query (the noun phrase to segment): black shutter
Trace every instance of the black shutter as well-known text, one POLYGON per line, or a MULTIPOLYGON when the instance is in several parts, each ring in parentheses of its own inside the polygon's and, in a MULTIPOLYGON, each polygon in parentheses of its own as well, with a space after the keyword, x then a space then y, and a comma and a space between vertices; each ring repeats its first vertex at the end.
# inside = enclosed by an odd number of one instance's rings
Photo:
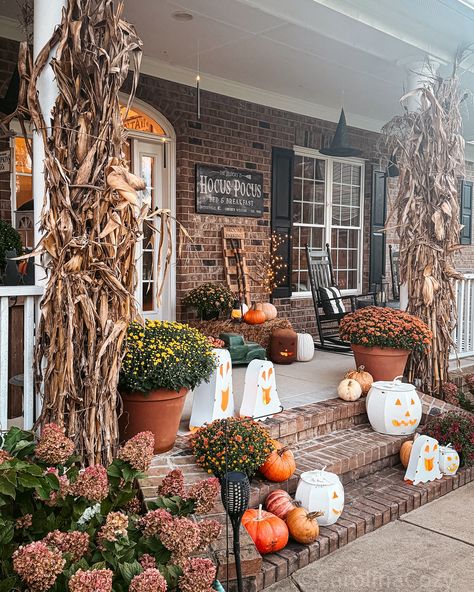
POLYGON ((460 195, 461 193, 460 206, 460 221, 463 226, 460 236, 460 244, 469 245, 472 243, 472 218, 473 196, 473 182, 463 180, 461 183, 461 188, 460 195))
POLYGON ((272 148, 272 155, 271 221, 272 231, 278 233, 283 239, 279 252, 286 267, 283 273, 281 273, 278 279, 279 285, 272 294, 273 298, 286 298, 291 296, 291 263, 292 259, 291 244, 292 216, 292 202, 293 166, 294 154, 292 150, 280 148, 272 148))
POLYGON ((385 275, 386 247, 386 238, 384 229, 386 218, 387 188, 387 177, 384 171, 374 170, 372 176, 371 225, 370 248, 370 275, 369 280, 371 288, 376 284, 380 284, 382 276, 385 275))

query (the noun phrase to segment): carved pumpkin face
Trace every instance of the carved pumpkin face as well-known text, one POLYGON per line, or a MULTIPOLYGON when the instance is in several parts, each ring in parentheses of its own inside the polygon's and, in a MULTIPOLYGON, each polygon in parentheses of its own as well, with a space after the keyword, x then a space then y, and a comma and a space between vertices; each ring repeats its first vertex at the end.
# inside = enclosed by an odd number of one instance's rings
POLYGON ((331 513, 338 518, 342 513, 344 505, 344 499, 342 499, 342 504, 341 506, 340 492, 340 490, 338 494, 338 491, 334 490, 331 497, 332 502, 331 506, 331 513))
POLYGON ((414 433, 421 420, 422 414, 422 405, 419 397, 415 390, 408 385, 404 385, 396 386, 391 388, 390 384, 377 382, 372 385, 367 397, 367 411, 370 423, 374 430, 380 433, 392 435, 408 435, 414 433))
POLYGON ((273 331, 270 341, 270 355, 272 362, 280 364, 290 364, 296 360, 297 348, 297 334, 291 329, 278 329, 273 331))
POLYGON ((395 404, 394 416, 392 420, 392 425, 397 428, 410 427, 416 427, 419 422, 418 418, 414 416, 415 404, 416 406, 415 396, 408 397, 396 397, 395 404))
POLYGON ((443 474, 448 475, 452 475, 456 474, 460 464, 460 460, 459 455, 456 450, 448 446, 440 447, 440 469, 443 474))
POLYGON ((442 477, 439 464, 439 446, 438 441, 433 438, 426 436, 420 436, 415 439, 405 477, 405 480, 412 481, 414 485, 420 482, 425 482, 440 478, 442 477))
POLYGON ((296 493, 294 498, 305 508, 311 512, 322 512, 317 520, 320 525, 325 526, 332 525, 338 520, 342 513, 344 508, 344 488, 338 476, 330 472, 314 470, 306 472, 301 474, 296 493))

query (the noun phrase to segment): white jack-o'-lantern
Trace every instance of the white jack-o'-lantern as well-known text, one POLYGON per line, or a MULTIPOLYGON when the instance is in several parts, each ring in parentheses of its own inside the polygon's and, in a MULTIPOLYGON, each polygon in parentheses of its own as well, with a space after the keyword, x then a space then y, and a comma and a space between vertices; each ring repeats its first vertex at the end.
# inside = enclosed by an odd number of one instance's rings
POLYGON ((272 362, 261 360, 252 360, 248 365, 245 377, 244 391, 242 403, 240 410, 240 417, 252 417, 257 419, 261 416, 269 416, 280 411, 281 407, 276 385, 275 374, 275 370, 272 362))
POLYGON ((369 391, 366 401, 367 412, 370 423, 374 431, 384 434, 393 435, 408 435, 414 433, 421 420, 422 414, 422 405, 414 385, 403 383, 397 377, 395 380, 374 382, 369 391))
POLYGON ((449 444, 446 446, 439 446, 439 459, 440 469, 443 474, 452 476, 455 475, 460 465, 460 459, 459 455, 455 449, 449 444))
POLYGON ((229 351, 225 349, 214 349, 213 352, 217 359, 217 367, 208 383, 202 382, 194 391, 192 411, 190 421, 190 429, 192 430, 216 419, 223 419, 234 415, 234 406, 232 376, 232 364, 229 351))
POLYGON ((422 482, 422 483, 442 478, 442 474, 440 470, 439 461, 439 444, 437 440, 425 435, 415 438, 406 473, 404 479, 411 482, 415 485, 422 482))
POLYGON ((303 472, 300 477, 295 496, 295 500, 301 503, 302 506, 310 512, 322 512, 323 514, 317 518, 318 524, 326 526, 334 524, 338 519, 342 513, 344 506, 344 488, 339 478, 336 474, 322 470, 312 470, 314 471, 303 472))

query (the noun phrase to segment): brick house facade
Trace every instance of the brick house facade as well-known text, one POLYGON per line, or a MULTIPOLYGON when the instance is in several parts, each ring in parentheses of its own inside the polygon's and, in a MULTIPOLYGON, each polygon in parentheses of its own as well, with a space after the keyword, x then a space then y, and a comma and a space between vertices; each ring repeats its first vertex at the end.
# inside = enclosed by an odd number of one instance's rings
MULTIPOLYGON (((189 314, 180 304, 185 291, 205 281, 224 281, 224 272, 220 233, 223 226, 245 227, 247 251, 251 275, 256 253, 264 247, 268 248, 271 226, 271 191, 272 147, 293 149, 294 145, 317 149, 329 144, 336 127, 334 123, 205 91, 201 93, 201 116, 198 121, 196 114, 196 90, 191 87, 141 74, 136 97, 166 116, 176 133, 176 212, 178 220, 186 227, 192 238, 192 243, 186 245, 182 258, 177 262, 176 281, 177 319, 187 319, 189 314), (195 208, 195 167, 196 163, 215 164, 257 171, 263 174, 264 192, 264 212, 261 218, 240 218, 197 214, 195 208)), ((369 289, 370 223, 372 186, 372 171, 379 168, 380 156, 377 133, 349 127, 349 140, 351 145, 361 150, 365 165, 363 244, 363 289, 369 289)), ((289 318, 297 330, 304 330, 315 333, 314 313, 311 299, 293 297, 275 301, 281 315, 289 318)), ((13 69, 17 53, 17 42, 0 39, 0 92, 4 94, 13 69)), ((0 174, 0 218, 11 219, 10 176, 0 174)), ((474 270, 474 247, 466 247, 458 259, 458 268, 465 271, 474 270)), ((467 179, 474 179, 474 163, 467 163, 467 179)), ((393 230, 388 230, 387 244, 397 243, 393 230)), ((0 150, 7 148, 6 139, 0 139, 0 150)), ((253 287, 254 297, 258 297, 258 288, 253 287)))

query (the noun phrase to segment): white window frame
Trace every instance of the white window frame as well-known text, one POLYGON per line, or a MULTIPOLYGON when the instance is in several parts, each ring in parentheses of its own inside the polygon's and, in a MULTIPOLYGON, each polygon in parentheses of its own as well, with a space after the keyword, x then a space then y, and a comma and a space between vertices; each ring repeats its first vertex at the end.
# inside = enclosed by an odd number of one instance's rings
MULTIPOLYGON (((321 154, 319 150, 298 146, 293 147, 295 156, 302 156, 325 161, 325 216, 323 225, 311 225, 300 223, 292 223, 292 229, 296 227, 308 227, 323 228, 323 232, 326 240, 323 241, 323 248, 327 242, 332 249, 332 228, 359 230, 358 253, 357 284, 357 289, 345 289, 340 291, 344 295, 350 295, 362 292, 363 276, 364 215, 365 195, 365 159, 357 158, 338 158, 321 154), (361 170, 359 227, 350 226, 346 227, 332 224, 332 204, 333 170, 333 164, 336 162, 360 166, 361 170)), ((310 290, 306 291, 292 292, 291 299, 311 298, 312 295, 310 290)), ((290 254, 293 256, 293 246, 290 254)))

